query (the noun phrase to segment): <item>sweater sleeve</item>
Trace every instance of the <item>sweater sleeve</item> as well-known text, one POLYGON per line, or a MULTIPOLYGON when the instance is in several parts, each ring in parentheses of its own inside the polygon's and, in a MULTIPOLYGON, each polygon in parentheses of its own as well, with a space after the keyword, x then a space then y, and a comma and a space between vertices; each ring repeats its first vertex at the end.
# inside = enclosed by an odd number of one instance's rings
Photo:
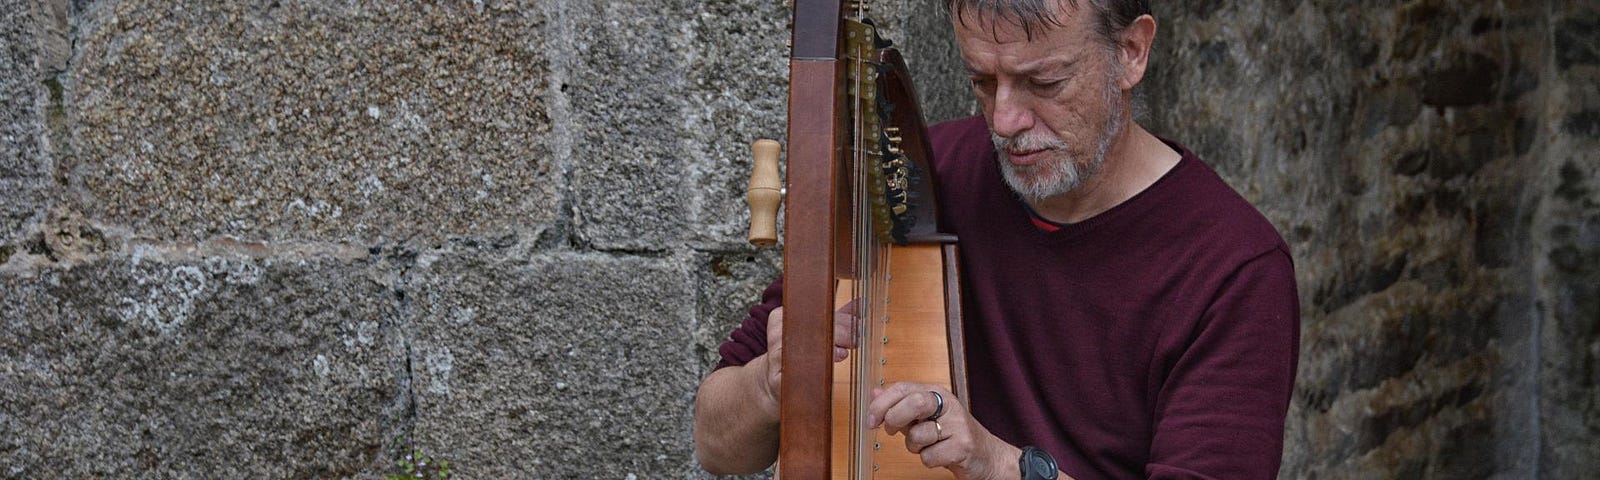
POLYGON ((769 314, 782 305, 782 276, 768 286, 762 295, 762 302, 749 309, 749 315, 730 335, 729 339, 720 345, 719 352, 721 359, 714 369, 744 365, 767 351, 766 328, 769 314))
POLYGON ((1151 453, 1145 472, 1151 479, 1275 479, 1281 459, 1284 423, 1296 372, 1299 341, 1299 308, 1291 258, 1282 245, 1243 264, 1223 285, 1193 331, 1187 335, 1188 344, 1176 358, 1157 397, 1151 453))

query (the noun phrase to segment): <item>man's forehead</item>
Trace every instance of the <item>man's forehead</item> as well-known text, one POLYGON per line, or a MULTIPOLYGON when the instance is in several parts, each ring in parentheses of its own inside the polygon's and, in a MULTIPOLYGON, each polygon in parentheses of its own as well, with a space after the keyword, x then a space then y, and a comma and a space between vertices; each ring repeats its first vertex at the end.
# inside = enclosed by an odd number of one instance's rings
POLYGON ((1006 74, 1027 76, 1038 75, 1060 75, 1065 71, 1069 71, 1081 61, 1082 52, 1057 51, 1041 52, 1041 55, 1028 57, 1011 57, 1006 61, 1001 61, 997 63, 989 63, 981 62, 976 64, 963 53, 962 58, 963 67, 971 75, 992 75, 998 71, 1006 74))
POLYGON ((990 1, 955 2, 955 10, 951 15, 958 40, 977 37, 997 43, 1031 42, 1046 37, 1057 37, 1081 33, 1091 25, 1088 18, 1092 13, 1091 9, 1085 8, 1072 0, 1041 0, 1030 7, 1017 7, 1029 2, 990 1))

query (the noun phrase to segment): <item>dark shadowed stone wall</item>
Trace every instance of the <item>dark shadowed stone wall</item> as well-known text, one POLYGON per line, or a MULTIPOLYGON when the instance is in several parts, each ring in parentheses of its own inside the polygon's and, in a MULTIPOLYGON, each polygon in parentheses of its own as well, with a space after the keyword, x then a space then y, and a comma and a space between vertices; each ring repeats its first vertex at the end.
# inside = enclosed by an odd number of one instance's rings
POLYGON ((1595 401, 1600 375, 1600 299, 1597 169, 1600 51, 1600 8, 1592 2, 1416 2, 1265 1, 1172 3, 1158 6, 1165 26, 1147 89, 1153 130, 1188 142, 1276 224, 1294 250, 1303 310, 1302 363, 1291 409, 1283 476, 1327 478, 1587 478, 1600 470, 1600 410, 1595 401))
MULTIPOLYGON (((451 462, 462 478, 701 478, 689 444, 693 394, 719 344, 778 268, 779 253, 752 249, 743 242, 748 142, 785 132, 787 6, 771 0, 357 2, 353 1, 0 0, 0 246, 0 476, 7 478, 372 478, 393 472, 404 443, 451 462)), ((1160 37, 1143 93, 1151 129, 1192 146, 1269 216, 1295 250, 1303 310, 1302 363, 1290 417, 1283 474, 1287 478, 1588 478, 1600 468, 1600 141, 1600 8, 1590 2, 1359 2, 1254 0, 1159 3, 1160 37)), ((938 0, 875 2, 879 25, 908 52, 930 120, 974 113, 938 0)))

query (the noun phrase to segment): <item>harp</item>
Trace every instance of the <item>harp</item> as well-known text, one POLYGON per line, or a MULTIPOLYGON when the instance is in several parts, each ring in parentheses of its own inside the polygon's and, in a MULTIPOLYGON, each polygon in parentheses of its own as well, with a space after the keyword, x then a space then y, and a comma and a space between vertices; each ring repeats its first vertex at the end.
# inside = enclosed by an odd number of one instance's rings
MULTIPOLYGON (((919 458, 905 450, 902 439, 864 428, 871 389, 889 382, 908 381, 944 385, 962 399, 967 398, 961 335, 956 239, 940 231, 930 160, 931 150, 909 73, 901 56, 865 16, 866 3, 834 0, 795 0, 794 7, 788 130, 789 149, 785 187, 783 381, 780 392, 779 478, 787 479, 951 479, 949 471, 923 468, 919 458), (853 300, 859 320, 858 345, 846 362, 833 363, 833 312, 853 300)), ((755 145, 756 167, 751 179, 752 243, 768 246, 776 242, 779 149, 776 142, 760 141, 755 145)))

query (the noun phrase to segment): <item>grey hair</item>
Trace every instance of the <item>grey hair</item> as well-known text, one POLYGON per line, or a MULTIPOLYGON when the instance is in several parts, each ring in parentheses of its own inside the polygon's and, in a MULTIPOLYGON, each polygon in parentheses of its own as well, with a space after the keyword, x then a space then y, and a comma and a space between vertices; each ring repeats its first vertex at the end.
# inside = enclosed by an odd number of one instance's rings
MULTIPOLYGON (((1052 4, 1064 1, 1076 7, 1079 0, 946 0, 947 11, 965 26, 967 12, 972 12, 982 21, 997 22, 1003 20, 1013 22, 1021 27, 1030 40, 1034 32, 1064 25, 1063 20, 1057 17, 1052 4)), ((1114 47, 1118 42, 1117 34, 1124 30, 1136 19, 1151 12, 1148 0, 1087 0, 1097 17, 1096 32, 1107 45, 1114 47)))

